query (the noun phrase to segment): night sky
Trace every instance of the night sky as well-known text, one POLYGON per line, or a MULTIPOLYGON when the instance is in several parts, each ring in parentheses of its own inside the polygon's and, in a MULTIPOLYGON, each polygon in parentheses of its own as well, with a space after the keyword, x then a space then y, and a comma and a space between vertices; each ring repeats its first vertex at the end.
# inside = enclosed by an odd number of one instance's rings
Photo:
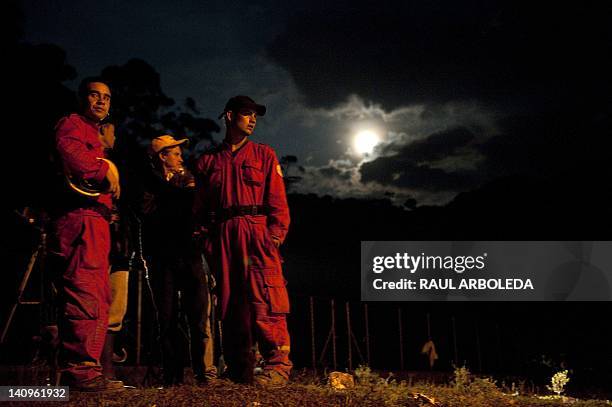
POLYGON ((279 156, 295 155, 304 171, 295 191, 330 195, 334 197, 391 197, 397 204, 413 198, 420 204, 445 204, 462 191, 473 190, 498 177, 516 174, 535 176, 569 172, 597 158, 608 130, 610 106, 611 6, 607 2, 585 5, 577 3, 496 1, 298 2, 104 1, 24 1, 25 27, 23 40, 33 43, 54 43, 66 51, 67 63, 75 67, 79 77, 66 85, 73 88, 81 77, 99 73, 105 66, 125 64, 131 58, 142 58, 159 72, 164 93, 178 101, 193 96, 203 117, 216 118, 230 95, 245 94, 268 106, 268 114, 259 121, 254 139, 274 146, 279 156), (380 139, 368 154, 357 153, 353 140, 358 131, 372 130, 380 139))
MULTIPOLYGON (((253 139, 273 146, 279 157, 294 156, 298 159, 285 172, 300 181, 288 182, 292 224, 282 251, 292 306, 289 322, 295 345, 296 367, 309 363, 308 297, 316 299, 320 351, 327 331, 329 299, 353 302, 355 322, 360 308, 359 243, 366 240, 459 241, 522 240, 609 241, 612 228, 612 168, 609 164, 612 138, 612 2, 574 3, 519 1, 248 1, 125 1, 25 0, 5 3, 4 17, 15 38, 10 37, 6 79, 12 85, 5 138, 14 137, 21 164, 10 172, 5 202, 11 209, 2 214, 5 231, 0 237, 0 262, 6 266, 0 298, 1 310, 7 310, 38 235, 13 212, 32 202, 47 204, 44 172, 49 172, 52 124, 75 99, 61 84, 74 91, 81 79, 138 58, 158 72, 163 93, 176 102, 170 109, 184 108, 186 98, 194 98, 199 117, 214 120, 221 130, 213 138, 221 142, 225 130, 217 118, 229 97, 243 93, 268 106, 268 114, 259 119, 253 139), (367 131, 376 138, 368 148, 355 145, 357 134, 367 131), (54 44, 51 50, 37 44, 54 44)), ((381 355, 371 365, 396 369, 395 337, 387 331, 396 325, 396 307, 403 307, 411 332, 407 337, 413 351, 423 345, 426 314, 432 314, 436 342, 445 353, 439 369, 451 370, 449 320, 458 317, 461 353, 474 345, 470 324, 480 324, 488 354, 483 371, 528 373, 542 382, 550 371, 540 370, 544 356, 567 361, 577 372, 576 387, 600 386, 610 393, 612 354, 612 301, 600 302, 370 303, 381 355)), ((22 334, 16 326, 12 337, 15 359, 23 358, 22 334)), ((37 316, 17 318, 23 333, 34 328, 26 323, 37 316)), ((611 287, 600 287, 610 297, 611 287)))

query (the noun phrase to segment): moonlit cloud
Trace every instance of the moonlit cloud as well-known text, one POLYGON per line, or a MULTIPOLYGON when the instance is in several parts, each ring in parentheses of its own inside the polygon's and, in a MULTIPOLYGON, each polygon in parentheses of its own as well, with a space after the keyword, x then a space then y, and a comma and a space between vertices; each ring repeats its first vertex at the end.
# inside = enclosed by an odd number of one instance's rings
MULTIPOLYGON (((328 155, 327 163, 319 164, 307 159, 303 161, 302 180, 292 187, 295 192, 314 193, 339 197, 372 198, 385 196, 400 204, 411 198, 415 199, 421 204, 442 204, 448 201, 478 178, 473 174, 466 178, 466 173, 474 172, 485 158, 475 146, 498 133, 495 123, 496 115, 475 104, 458 103, 435 107, 421 105, 409 106, 387 111, 377 104, 366 102, 357 95, 352 95, 343 103, 330 109, 319 108, 315 109, 299 104, 292 108, 293 113, 284 116, 295 124, 294 131, 302 127, 315 132, 336 132, 337 144, 345 147, 328 155), (380 142, 371 154, 356 156, 350 148, 355 129, 375 127, 381 136, 380 142), (385 162, 384 166, 377 168, 377 162, 385 162)), ((284 127, 279 122, 277 128, 284 127)))

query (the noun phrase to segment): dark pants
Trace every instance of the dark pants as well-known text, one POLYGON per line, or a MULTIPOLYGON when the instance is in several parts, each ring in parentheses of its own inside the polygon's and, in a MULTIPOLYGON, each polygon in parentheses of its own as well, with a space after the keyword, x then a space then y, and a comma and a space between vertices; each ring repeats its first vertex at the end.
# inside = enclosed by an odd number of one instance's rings
POLYGON ((184 320, 187 316, 188 331, 191 338, 191 357, 194 374, 198 377, 202 377, 208 368, 204 363, 205 357, 205 350, 211 338, 207 329, 208 317, 208 303, 209 299, 206 272, 200 257, 191 255, 176 256, 164 255, 152 256, 151 262, 152 270, 151 279, 159 315, 160 335, 164 384, 178 384, 182 382, 188 343, 187 333, 184 329, 184 320))

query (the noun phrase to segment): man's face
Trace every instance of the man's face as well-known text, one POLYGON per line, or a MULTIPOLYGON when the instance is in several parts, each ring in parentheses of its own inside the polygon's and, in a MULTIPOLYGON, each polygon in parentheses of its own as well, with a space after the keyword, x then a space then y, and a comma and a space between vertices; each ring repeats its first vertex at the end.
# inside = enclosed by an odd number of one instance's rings
POLYGON ((182 168, 183 160, 182 155, 182 151, 180 146, 173 146, 175 147, 168 148, 162 153, 160 157, 166 170, 172 172, 180 171, 182 168))
POLYGON ((84 115, 90 119, 99 122, 108 116, 111 98, 110 90, 106 84, 98 82, 93 82, 88 85, 88 92, 86 96, 84 108, 84 115))
POLYGON ((252 134, 255 128, 256 123, 257 119, 257 113, 249 109, 241 109, 236 113, 232 119, 232 125, 248 136, 252 134))

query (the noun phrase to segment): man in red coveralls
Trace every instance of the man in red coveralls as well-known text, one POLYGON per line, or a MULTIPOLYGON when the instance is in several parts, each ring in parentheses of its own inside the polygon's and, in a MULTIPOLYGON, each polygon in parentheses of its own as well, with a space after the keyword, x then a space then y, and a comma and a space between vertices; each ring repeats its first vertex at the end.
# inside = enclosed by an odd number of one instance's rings
POLYGON ((286 320, 289 304, 278 248, 285 238, 290 220, 282 172, 274 151, 271 147, 247 140, 255 128, 257 117, 265 114, 266 108, 246 96, 235 96, 228 101, 222 115, 226 125, 226 134, 223 144, 201 157, 197 165, 198 185, 194 210, 197 221, 204 225, 205 251, 218 280, 220 315, 223 321, 223 346, 228 368, 227 377, 238 382, 251 383, 254 379, 259 385, 287 383, 292 364, 289 359, 290 343, 286 320), (263 373, 253 378, 254 358, 252 347, 255 340, 258 344, 265 363, 263 373))
POLYGON ((96 197, 83 196, 71 191, 55 197, 50 252, 56 263, 58 298, 60 304, 58 325, 61 344, 60 355, 61 384, 70 386, 74 390, 97 392, 123 389, 123 383, 119 381, 109 381, 101 373, 100 358, 106 335, 110 298, 109 277, 108 273, 110 244, 109 227, 112 199, 119 196, 119 174, 106 162, 100 159, 104 157, 104 150, 98 136, 100 123, 109 113, 111 93, 108 85, 98 78, 86 78, 79 87, 80 113, 62 118, 56 126, 56 151, 64 173, 76 183, 107 184, 108 193, 103 193, 96 197))

